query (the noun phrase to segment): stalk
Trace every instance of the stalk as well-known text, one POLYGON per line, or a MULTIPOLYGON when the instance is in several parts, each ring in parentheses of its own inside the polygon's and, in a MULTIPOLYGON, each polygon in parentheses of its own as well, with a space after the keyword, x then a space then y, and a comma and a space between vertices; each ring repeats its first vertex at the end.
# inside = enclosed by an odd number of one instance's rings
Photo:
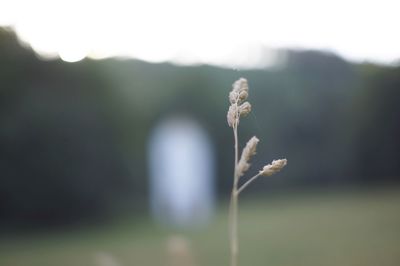
POLYGON ((238 166, 238 141, 237 126, 236 122, 233 128, 234 135, 235 163, 234 171, 233 186, 231 196, 231 201, 230 216, 229 214, 230 220, 230 226, 231 256, 231 266, 238 266, 238 254, 239 250, 238 233, 238 194, 237 192, 238 188, 238 184, 239 178, 237 166, 238 166))
POLYGON ((229 126, 233 128, 234 142, 234 151, 235 155, 233 183, 229 211, 229 227, 231 266, 238 266, 239 243, 238 236, 238 208, 239 194, 251 183, 260 176, 269 176, 281 170, 286 165, 287 161, 286 159, 275 160, 270 164, 264 166, 264 168, 246 182, 239 188, 239 180, 250 167, 250 160, 256 153, 256 147, 259 140, 257 137, 253 136, 247 143, 242 152, 240 160, 239 159, 238 134, 238 127, 240 118, 250 113, 251 109, 251 104, 245 100, 248 98, 248 88, 247 79, 241 78, 232 85, 232 90, 229 94, 229 98, 230 104, 227 115, 227 121, 229 126))

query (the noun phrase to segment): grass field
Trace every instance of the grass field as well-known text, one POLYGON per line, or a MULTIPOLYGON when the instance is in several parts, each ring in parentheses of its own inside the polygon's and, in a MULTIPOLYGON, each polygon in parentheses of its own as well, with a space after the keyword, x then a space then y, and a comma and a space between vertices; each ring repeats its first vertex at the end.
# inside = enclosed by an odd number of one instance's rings
MULTIPOLYGON (((240 203, 240 265, 255 266, 314 266, 400 266, 400 189, 372 191, 332 193, 308 193, 271 197, 256 201, 246 198, 240 203)), ((93 228, 34 236, 2 239, 0 243, 0 266, 81 266, 100 265, 96 261, 97 254, 109 254, 122 266, 160 266, 168 265, 167 239, 174 233, 155 226, 148 222, 134 223, 127 220, 113 226, 93 228)), ((213 221, 207 228, 199 229, 194 232, 178 232, 189 240, 198 266, 217 266, 228 265, 229 261, 226 206, 223 206, 213 221)))

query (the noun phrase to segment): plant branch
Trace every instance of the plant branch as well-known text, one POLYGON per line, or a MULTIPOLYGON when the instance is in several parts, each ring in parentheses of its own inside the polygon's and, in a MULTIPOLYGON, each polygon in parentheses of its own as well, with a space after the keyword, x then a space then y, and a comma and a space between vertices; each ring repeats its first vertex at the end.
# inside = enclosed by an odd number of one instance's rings
POLYGON ((242 193, 240 192, 242 191, 251 183, 261 175, 259 172, 258 174, 257 174, 251 178, 240 187, 237 191, 238 194, 242 193))

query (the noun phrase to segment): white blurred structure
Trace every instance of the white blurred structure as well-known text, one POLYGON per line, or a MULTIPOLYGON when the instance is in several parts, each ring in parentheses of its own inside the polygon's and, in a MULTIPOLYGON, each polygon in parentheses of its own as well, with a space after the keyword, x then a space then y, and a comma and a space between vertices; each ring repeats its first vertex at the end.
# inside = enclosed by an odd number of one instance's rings
POLYGON ((203 129, 191 119, 180 117, 174 117, 163 121, 155 128, 151 136, 149 144, 150 188, 150 196, 151 208, 153 216, 158 222, 171 225, 185 227, 203 224, 208 221, 213 211, 215 195, 214 194, 214 181, 215 177, 214 164, 214 156, 211 143, 209 138, 203 129))

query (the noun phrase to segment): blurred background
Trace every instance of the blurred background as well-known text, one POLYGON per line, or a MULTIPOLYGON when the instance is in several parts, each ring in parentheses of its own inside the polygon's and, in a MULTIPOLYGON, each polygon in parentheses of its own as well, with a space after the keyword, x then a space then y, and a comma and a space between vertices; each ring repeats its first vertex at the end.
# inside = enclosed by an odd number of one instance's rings
POLYGON ((375 265, 400 266, 400 69, 399 4, 394 1, 245 1, 95 1, 16 1, 0 2, 0 265, 91 265, 95 266, 152 265, 229 265, 228 204, 233 172, 233 135, 226 121, 228 94, 234 81, 243 76, 249 80, 252 113, 240 122, 239 139, 242 147, 255 134, 261 141, 249 175, 274 159, 288 158, 288 166, 277 175, 257 180, 240 197, 240 260, 242 265, 375 265))

